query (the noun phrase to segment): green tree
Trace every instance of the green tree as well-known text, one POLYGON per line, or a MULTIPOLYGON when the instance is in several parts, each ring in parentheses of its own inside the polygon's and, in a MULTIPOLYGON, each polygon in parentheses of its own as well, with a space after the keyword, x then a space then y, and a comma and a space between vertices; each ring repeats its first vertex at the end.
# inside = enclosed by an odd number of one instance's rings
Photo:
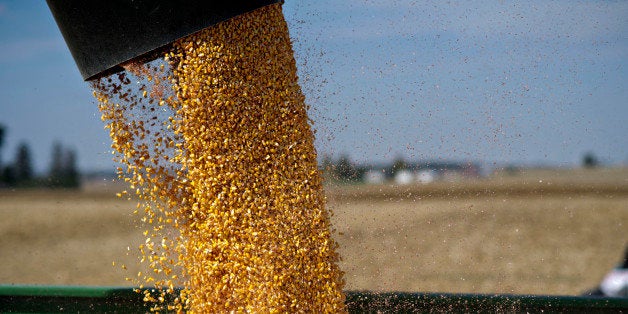
POLYGON ((324 178, 326 180, 330 179, 334 177, 334 168, 333 161, 331 156, 327 154, 323 155, 323 156, 319 165, 319 170, 321 171, 324 178))
POLYGON ((7 186, 11 187, 16 185, 16 180, 15 171, 13 166, 8 165, 1 169, 2 171, 1 175, 2 179, 2 183, 6 185, 7 186))
POLYGON ((52 147, 51 160, 48 178, 48 186, 54 188, 60 187, 67 188, 75 188, 79 186, 79 173, 76 166, 76 155, 75 151, 64 148, 60 142, 54 142, 52 147))
POLYGON ((20 186, 29 186, 33 184, 33 170, 32 166, 30 149, 26 143, 22 141, 18 147, 14 163, 14 172, 16 184, 20 186))
POLYGON ((582 162, 583 167, 588 168, 593 168, 598 166, 599 164, 599 162, 596 156, 591 152, 587 152, 583 157, 582 162))
POLYGON ((7 129, 3 126, 5 125, 0 124, 0 173, 3 168, 2 163, 2 150, 4 142, 5 130, 7 129))
POLYGON ((64 187, 75 188, 79 187, 79 173, 76 166, 76 151, 68 149, 66 150, 63 162, 64 182, 64 187))
POLYGON ((355 181, 359 180, 357 168, 348 156, 343 154, 339 158, 335 166, 335 173, 338 179, 342 181, 355 181))
POLYGON ((4 142, 4 138, 6 133, 6 129, 4 125, 0 124, 0 187, 4 186, 2 185, 4 184, 8 184, 8 180, 9 180, 7 171, 8 169, 3 166, 2 159, 2 150, 4 142))
POLYGON ((63 149, 61 143, 57 142, 54 142, 52 148, 50 169, 48 179, 50 187, 56 187, 61 186, 61 181, 63 174, 63 149))
POLYGON ((407 168, 407 164, 403 156, 399 155, 398 155, 395 159, 392 165, 390 173, 394 175, 398 172, 407 168))

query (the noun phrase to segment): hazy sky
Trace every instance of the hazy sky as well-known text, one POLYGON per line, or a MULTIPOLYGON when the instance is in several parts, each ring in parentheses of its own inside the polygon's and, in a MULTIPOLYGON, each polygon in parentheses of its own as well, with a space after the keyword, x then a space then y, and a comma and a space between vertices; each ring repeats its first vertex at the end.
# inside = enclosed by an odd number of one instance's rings
MULTIPOLYGON (((438 159, 500 162, 547 163, 568 166, 577 165, 585 152, 591 151, 606 163, 628 164, 628 1, 446 1, 302 1, 286 0, 284 11, 294 43, 301 81, 317 131, 318 154, 349 154, 354 160, 366 162, 389 161, 400 155, 412 160, 438 159)), ((0 161, 5 164, 13 159, 19 141, 29 143, 37 171, 46 171, 53 141, 57 140, 77 151, 81 170, 113 170, 108 139, 87 83, 83 82, 44 0, 0 1, 0 123, 9 128, 0 161)))

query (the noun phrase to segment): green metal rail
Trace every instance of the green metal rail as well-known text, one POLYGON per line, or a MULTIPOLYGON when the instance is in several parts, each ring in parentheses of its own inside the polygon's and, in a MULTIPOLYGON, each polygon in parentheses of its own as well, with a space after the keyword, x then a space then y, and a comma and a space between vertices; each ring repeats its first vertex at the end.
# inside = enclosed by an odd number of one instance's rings
MULTIPOLYGON (((348 291, 346 302, 350 313, 493 313, 497 312, 518 313, 628 313, 628 298, 579 297, 571 296, 506 295, 418 293, 381 293, 357 291, 348 291)), ((142 313, 149 312, 150 306, 142 301, 143 295, 135 292, 129 287, 51 286, 30 286, 0 285, 0 313, 58 313, 62 312, 75 313, 142 313)))

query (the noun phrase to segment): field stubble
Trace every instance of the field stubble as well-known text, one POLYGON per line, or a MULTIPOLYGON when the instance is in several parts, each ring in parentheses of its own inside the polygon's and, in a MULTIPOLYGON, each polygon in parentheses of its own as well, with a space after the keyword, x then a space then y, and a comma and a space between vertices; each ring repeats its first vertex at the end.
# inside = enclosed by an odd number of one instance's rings
MULTIPOLYGON (((401 187, 375 186, 327 187, 328 206, 334 213, 332 219, 343 260, 340 265, 345 272, 348 290, 452 292, 461 293, 485 293, 578 294, 597 285, 606 272, 618 262, 628 241, 628 171, 615 169, 611 171, 602 169, 590 172, 536 172, 462 183, 445 183, 401 187)), ((92 285, 129 285, 125 278, 147 270, 138 264, 137 246, 144 238, 133 214, 135 202, 117 198, 111 191, 90 191, 78 192, 66 191, 0 191, 0 284, 92 285)))

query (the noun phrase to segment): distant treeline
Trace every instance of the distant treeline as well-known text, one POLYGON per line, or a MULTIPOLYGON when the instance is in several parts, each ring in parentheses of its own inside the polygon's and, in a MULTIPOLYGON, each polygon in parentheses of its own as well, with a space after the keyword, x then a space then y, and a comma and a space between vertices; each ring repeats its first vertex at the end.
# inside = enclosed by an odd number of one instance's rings
MULTIPOLYGON (((403 157, 399 156, 391 163, 383 164, 359 164, 351 160, 348 155, 344 154, 335 159, 328 155, 324 155, 319 166, 324 178, 327 182, 344 183, 360 183, 364 182, 369 183, 389 181, 404 181, 404 176, 418 176, 417 180, 424 183, 442 179, 453 180, 461 178, 476 178, 482 176, 481 166, 477 163, 470 161, 423 161, 419 162, 413 161, 406 161, 403 157)), ((582 157, 582 162, 581 166, 584 168, 594 168, 600 166, 600 162, 593 152, 586 152, 582 157)), ((515 166, 508 166, 503 169, 508 173, 513 173, 518 168, 515 166)), ((405 178, 405 180, 415 180, 413 179, 405 178)))
MULTIPOLYGON (((38 176, 34 174, 31 152, 29 146, 26 142, 22 142, 18 146, 13 160, 7 163, 0 159, 0 187, 17 188, 30 188, 37 187, 60 188, 78 188, 80 184, 79 175, 76 165, 76 151, 65 147, 59 142, 55 142, 52 147, 51 160, 50 166, 48 172, 42 176, 38 176)), ((0 152, 2 152, 5 128, 0 124, 0 152)))
POLYGON ((368 168, 355 163, 346 155, 342 155, 334 161, 331 156, 327 155, 323 157, 319 166, 326 181, 340 182, 344 183, 361 182, 364 175, 368 168))

